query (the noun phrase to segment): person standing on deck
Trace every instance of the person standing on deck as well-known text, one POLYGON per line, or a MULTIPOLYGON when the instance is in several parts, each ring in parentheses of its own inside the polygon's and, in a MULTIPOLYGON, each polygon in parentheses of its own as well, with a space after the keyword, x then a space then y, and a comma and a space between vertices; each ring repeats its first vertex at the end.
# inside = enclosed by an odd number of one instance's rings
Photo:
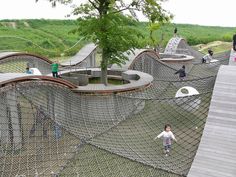
POLYGON ((52 63, 51 68, 52 72, 52 76, 55 78, 58 78, 59 77, 58 72, 59 65, 58 62, 57 63, 56 61, 52 63))

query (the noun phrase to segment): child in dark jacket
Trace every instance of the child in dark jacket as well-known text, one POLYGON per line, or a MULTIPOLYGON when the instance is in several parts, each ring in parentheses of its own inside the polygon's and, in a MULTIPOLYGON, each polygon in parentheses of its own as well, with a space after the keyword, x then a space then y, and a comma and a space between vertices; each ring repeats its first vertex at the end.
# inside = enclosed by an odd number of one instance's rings
POLYGON ((186 75, 185 69, 185 65, 183 65, 181 69, 180 69, 176 72, 175 73, 175 74, 179 74, 179 78, 181 81, 185 79, 186 75))

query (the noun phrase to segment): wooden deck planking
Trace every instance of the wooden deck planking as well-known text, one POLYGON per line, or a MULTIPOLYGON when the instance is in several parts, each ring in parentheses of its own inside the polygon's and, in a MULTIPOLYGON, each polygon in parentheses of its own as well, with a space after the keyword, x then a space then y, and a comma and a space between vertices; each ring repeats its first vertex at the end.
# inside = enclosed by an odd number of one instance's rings
POLYGON ((207 120, 201 141, 198 150, 191 168, 189 172, 188 177, 236 177, 236 66, 221 66, 216 80, 209 112, 207 120))

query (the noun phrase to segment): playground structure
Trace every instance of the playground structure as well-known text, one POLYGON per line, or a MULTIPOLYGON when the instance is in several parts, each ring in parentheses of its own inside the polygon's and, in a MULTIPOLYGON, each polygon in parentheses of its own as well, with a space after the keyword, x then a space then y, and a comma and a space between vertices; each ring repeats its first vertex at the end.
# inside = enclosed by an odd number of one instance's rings
POLYGON ((49 59, 39 56, 32 54, 16 52, 3 52, 1 53, 0 54, 0 72, 5 73, 9 72, 10 73, 24 73, 26 69, 26 67, 33 68, 38 68, 44 76, 45 75, 52 72, 50 66, 52 63, 49 59))
POLYGON ((96 67, 96 60, 95 58, 97 46, 95 44, 91 43, 86 45, 77 53, 77 54, 61 64, 62 67, 72 69, 72 68, 81 67, 87 68, 96 67))
POLYGON ((235 166, 236 164, 236 148, 235 150, 236 141, 233 139, 228 139, 230 135, 236 135, 236 128, 235 130, 236 122, 235 100, 236 94, 236 86, 235 88, 236 81, 235 76, 236 70, 236 66, 221 66, 215 84, 210 107, 207 120, 201 141, 196 155, 188 176, 189 177, 210 176, 219 177, 224 176, 231 177, 235 176, 236 172, 235 166))
MULTIPOLYGON (((222 72, 226 69, 222 67, 217 77, 220 66, 229 62, 229 53, 217 56, 218 62, 206 64, 200 64, 201 56, 191 54, 193 49, 177 37, 169 41, 179 41, 174 43, 177 47, 169 53, 168 45, 166 51, 163 55, 189 55, 193 56, 192 61, 187 70, 187 79, 183 81, 178 80, 178 76, 174 74, 180 64, 174 62, 170 63, 163 62, 160 57, 150 50, 137 50, 128 56, 130 60, 120 68, 111 67, 111 73, 121 70, 119 75, 127 79, 132 89, 124 90, 125 85, 119 86, 119 90, 111 92, 103 88, 99 89, 100 85, 87 85, 87 90, 77 84, 62 79, 49 77, 50 71, 43 68, 50 68, 50 61, 45 67, 39 63, 47 61, 40 58, 34 63, 32 59, 22 60, 17 55, 13 57, 1 57, 8 62, 0 63, 0 79, 0 176, 32 176, 36 177, 47 176, 82 176, 86 177, 109 176, 161 176, 165 177, 196 176, 198 169, 202 170, 202 177, 209 175, 199 164, 203 164, 208 169, 213 166, 209 155, 209 163, 203 163, 202 157, 206 151, 203 147, 211 145, 212 151, 221 143, 222 139, 216 139, 215 144, 205 144, 212 135, 207 133, 211 128, 212 118, 214 107, 211 103, 211 99, 216 100, 218 91, 214 89, 215 81, 217 76, 216 88, 221 87, 222 79, 226 79, 222 72), (166 123, 170 123, 179 142, 173 145, 171 155, 166 158, 162 152, 162 142, 152 140, 161 131, 166 123), (42 72, 44 76, 31 76, 23 73, 27 62, 32 63, 42 72), (191 87, 198 91, 183 97, 175 94, 185 86, 191 87), (19 61, 23 61, 22 67, 18 67, 19 61), (24 68, 13 74, 16 68, 24 68), (141 74, 134 79, 134 74, 141 74), (139 82, 139 87, 132 87, 139 82), (126 71, 131 69, 135 71, 126 71)), ((70 70, 70 65, 83 68, 85 59, 91 61, 95 48, 91 45, 88 53, 81 58, 63 64, 62 76, 67 73, 85 72, 95 76, 99 75, 98 70, 92 68, 80 69, 70 70)), ((229 160, 234 167, 235 162, 235 141, 228 141, 230 148, 224 150, 224 155, 229 152, 234 153, 229 160)), ((224 173, 232 177, 235 173, 234 168, 226 173, 223 168, 212 168, 212 177, 224 173)), ((229 121, 224 122, 224 128, 230 127, 235 128, 234 118, 229 116, 229 121)), ((220 163, 223 159, 217 158, 215 164, 220 163)), ((230 111, 235 114, 235 107, 230 111)), ((230 83, 235 84, 232 78, 230 83)), ((233 105, 233 97, 232 102, 227 103, 233 105)))
POLYGON ((171 39, 170 39, 165 49, 164 54, 185 54, 191 56, 192 56, 197 59, 202 58, 202 57, 204 54, 200 52, 195 50, 190 46, 189 46, 185 40, 186 39, 184 39, 180 37, 175 37, 171 39))
MULTIPOLYGON (((47 75, 51 73, 51 67, 52 61, 44 57, 33 54, 16 52, 4 52, 0 53, 0 72, 5 73, 25 73, 26 69, 26 67, 33 68, 37 68, 40 72, 43 75, 47 75)), ((74 56, 68 59, 68 61, 64 62, 60 65, 63 70, 71 70, 77 68, 87 68, 96 67, 96 62, 95 58, 96 50, 96 46, 93 44, 87 44, 74 56)))

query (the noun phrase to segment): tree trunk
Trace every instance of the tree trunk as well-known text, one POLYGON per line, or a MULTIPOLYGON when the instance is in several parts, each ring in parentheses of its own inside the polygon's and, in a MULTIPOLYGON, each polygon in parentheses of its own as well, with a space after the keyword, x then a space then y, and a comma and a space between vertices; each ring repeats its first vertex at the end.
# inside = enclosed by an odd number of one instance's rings
POLYGON ((101 83, 103 83, 106 87, 108 84, 107 72, 107 68, 101 68, 101 83))
POLYGON ((151 40, 151 44, 152 42, 151 47, 153 47, 155 48, 155 40, 153 36, 153 31, 151 30, 149 35, 151 40))
POLYGON ((102 55, 101 70, 101 83, 105 85, 106 87, 108 85, 107 70, 108 64, 106 56, 104 52, 104 50, 102 51, 102 55))

